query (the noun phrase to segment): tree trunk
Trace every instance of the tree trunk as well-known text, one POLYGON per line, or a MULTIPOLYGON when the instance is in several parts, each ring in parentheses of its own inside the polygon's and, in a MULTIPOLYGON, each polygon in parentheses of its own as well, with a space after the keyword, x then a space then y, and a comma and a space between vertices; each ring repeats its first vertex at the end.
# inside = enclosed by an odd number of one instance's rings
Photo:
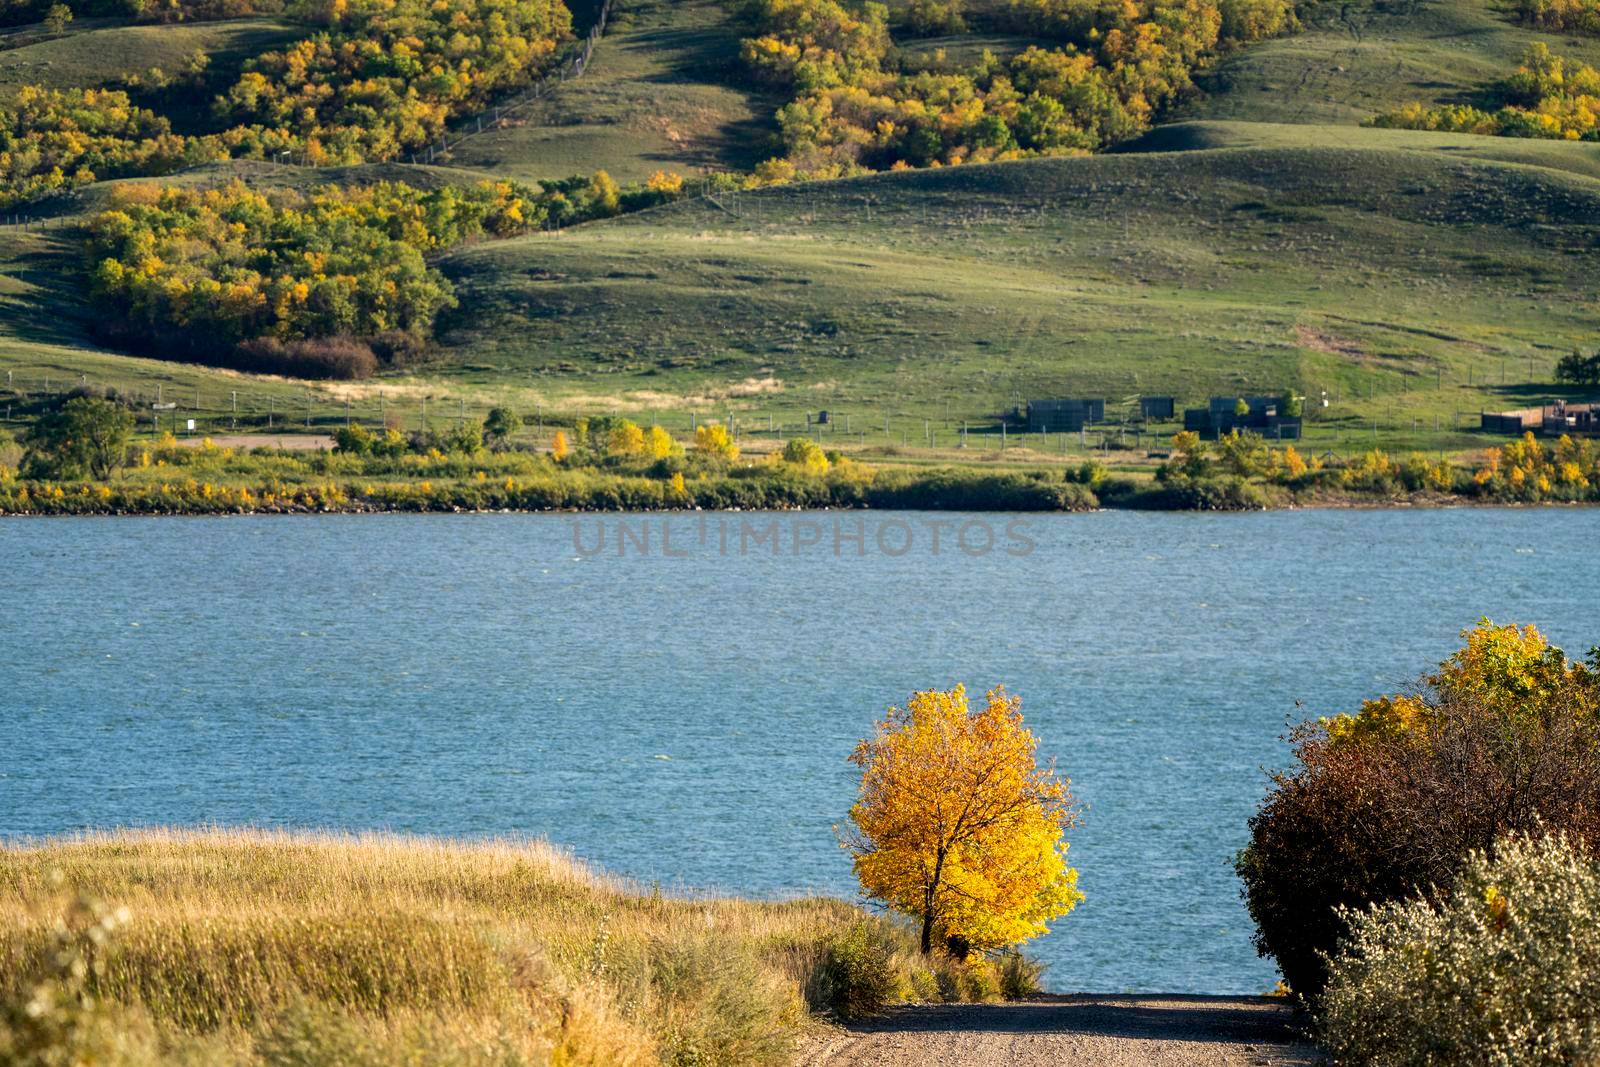
POLYGON ((934 917, 934 905, 938 888, 942 877, 942 868, 945 856, 942 850, 937 854, 931 884, 925 889, 925 903, 921 933, 921 954, 926 955, 931 954, 934 917))

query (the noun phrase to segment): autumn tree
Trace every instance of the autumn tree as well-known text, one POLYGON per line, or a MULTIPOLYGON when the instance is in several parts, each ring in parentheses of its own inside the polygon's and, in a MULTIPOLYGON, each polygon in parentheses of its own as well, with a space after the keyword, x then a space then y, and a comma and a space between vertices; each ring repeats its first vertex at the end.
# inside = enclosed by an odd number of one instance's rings
POLYGON ((710 455, 731 460, 739 456, 739 448, 734 442, 728 428, 719 423, 704 423, 697 426, 695 432, 695 446, 697 451, 710 455))
POLYGON ((607 436, 606 449, 608 453, 625 456, 641 455, 646 449, 645 433, 642 428, 630 420, 623 419, 615 422, 610 429, 607 436))
POLYGON ((780 454, 782 461, 799 468, 809 474, 825 474, 830 468, 831 464, 824 450, 812 439, 801 437, 795 437, 788 441, 780 454))
POLYGON ((1328 959, 1348 931, 1349 911, 1420 896, 1431 901, 1455 879, 1469 850, 1493 851, 1507 834, 1563 833, 1591 855, 1600 852, 1600 652, 1585 663, 1570 660, 1533 627, 1499 626, 1485 620, 1464 635, 1465 645, 1409 691, 1367 699, 1357 711, 1303 724, 1293 732, 1295 765, 1273 776, 1274 787, 1250 822, 1251 841, 1236 859, 1260 952, 1273 957, 1297 995, 1316 1000, 1327 977, 1328 959))
POLYGON ((570 449, 565 432, 557 429, 553 440, 551 452, 552 458, 558 462, 565 461, 570 453, 570 449))
POLYGON ((1065 830, 1077 822, 1067 781, 1036 762, 1036 738, 1023 724, 1019 700, 998 687, 989 692, 981 709, 970 708, 965 687, 915 692, 904 709, 891 707, 871 738, 862 740, 849 760, 862 770, 858 799, 849 813, 853 826, 842 838, 865 892, 921 922, 921 950, 928 953, 938 938, 956 955, 1015 944, 1048 931, 1046 923, 1069 912, 1081 898, 1075 870, 1066 866, 1065 830))

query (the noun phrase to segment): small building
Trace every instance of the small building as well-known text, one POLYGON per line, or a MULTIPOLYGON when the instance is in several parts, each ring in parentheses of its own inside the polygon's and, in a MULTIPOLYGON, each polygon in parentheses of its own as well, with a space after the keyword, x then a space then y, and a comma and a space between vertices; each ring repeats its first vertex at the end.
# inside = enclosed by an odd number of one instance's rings
POLYGON ((1486 432, 1519 435, 1527 428, 1537 424, 1539 417, 1536 413, 1531 419, 1528 411, 1510 411, 1506 412, 1483 412, 1480 417, 1482 430, 1486 432))
POLYGON ((1027 404, 1027 419, 1028 429, 1033 432, 1073 432, 1094 424, 1104 422, 1104 399, 1076 398, 1063 399, 1030 400, 1027 404))
POLYGON ((1571 434, 1584 435, 1600 434, 1600 403, 1569 403, 1564 400, 1558 400, 1554 404, 1544 406, 1541 411, 1540 425, 1544 433, 1555 435, 1571 434))
POLYGON ((1166 421, 1174 418, 1176 410, 1174 396, 1141 396, 1140 401, 1140 409, 1141 417, 1146 421, 1166 421))
POLYGON ((1512 435, 1533 431, 1552 436, 1569 435, 1600 435, 1600 402, 1574 403, 1558 400, 1540 407, 1496 412, 1483 412, 1480 417, 1480 427, 1485 432, 1512 435))
POLYGON ((1212 440, 1233 430, 1248 430, 1272 440, 1300 440, 1303 420, 1298 416, 1280 415, 1279 408, 1282 398, 1275 396, 1248 396, 1244 397, 1211 397, 1207 408, 1184 409, 1184 430, 1196 432, 1204 439, 1212 440), (1240 406, 1247 409, 1241 413, 1240 406))

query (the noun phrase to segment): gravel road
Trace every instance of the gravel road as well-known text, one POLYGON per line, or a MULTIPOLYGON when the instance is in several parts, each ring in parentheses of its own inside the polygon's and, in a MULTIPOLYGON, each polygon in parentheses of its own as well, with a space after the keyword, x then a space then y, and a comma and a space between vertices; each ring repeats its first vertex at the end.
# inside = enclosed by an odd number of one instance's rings
POLYGON ((1308 1065, 1324 1063, 1315 1048, 1296 1035, 1297 1016, 1285 1001, 1264 997, 1077 994, 1045 997, 998 1005, 946 1005, 910 1007, 819 1038, 808 1047, 800 1062, 808 1067, 908 1067, 915 1065, 958 1067, 1222 1067, 1308 1065))

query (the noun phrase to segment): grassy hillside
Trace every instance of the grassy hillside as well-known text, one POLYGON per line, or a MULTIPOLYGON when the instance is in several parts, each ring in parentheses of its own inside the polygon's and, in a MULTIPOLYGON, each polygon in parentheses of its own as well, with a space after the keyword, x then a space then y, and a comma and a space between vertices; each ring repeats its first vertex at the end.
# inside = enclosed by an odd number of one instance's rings
POLYGON ((553 178, 605 169, 620 181, 640 180, 663 168, 688 175, 702 169, 747 169, 774 153, 772 114, 782 100, 750 90, 738 57, 739 32, 723 0, 629 0, 621 5, 588 70, 512 125, 469 138, 452 155, 458 164, 530 179, 553 178))
POLYGON ((12 920, 0 935, 0 1057, 8 1037, 71 1049, 75 1040, 84 1057, 70 1061, 130 1067, 151 1064, 761 1064, 788 1062, 795 1038, 811 1024, 808 1010, 868 1007, 891 995, 934 997, 980 991, 971 984, 975 969, 945 964, 937 977, 898 929, 840 901, 818 899, 769 904, 722 898, 685 898, 635 888, 597 874, 543 843, 459 843, 385 836, 141 831, 0 849, 0 904, 12 920), (89 992, 107 998, 109 1010, 73 1010, 71 960, 85 951, 92 930, 105 937, 89 992), (5 1011, 44 983, 60 1009, 22 1023, 5 1011))
MULTIPOLYGON (((1531 39, 1600 62, 1600 42, 1531 33, 1484 3, 1319 5, 1307 11, 1305 32, 1226 55, 1187 115, 1108 156, 899 174, 703 200, 570 231, 460 249, 438 263, 462 290, 434 361, 366 383, 332 388, 102 353, 91 344, 73 234, 0 228, 0 368, 34 384, 79 376, 144 393, 201 393, 199 406, 216 414, 235 390, 255 407, 316 399, 322 422, 339 421, 341 402, 510 404, 521 409, 742 411, 749 422, 830 408, 877 427, 887 415, 902 438, 931 418, 948 434, 963 421, 982 422, 1031 395, 1104 394, 1116 411, 1136 394, 1307 390, 1322 440, 1467 449, 1477 412, 1560 395, 1548 382, 1558 356, 1596 343, 1600 313, 1592 283, 1600 250, 1600 145, 1361 129, 1372 110, 1414 100, 1456 100, 1509 71, 1531 39)), ((446 167, 304 171, 258 163, 212 167, 168 180, 308 183, 378 175, 432 184, 502 174, 531 179, 604 168, 624 180, 666 169, 746 167, 771 152, 773 98, 749 91, 736 55, 741 30, 720 0, 634 0, 621 6, 585 77, 566 84, 523 124, 467 139, 446 167)), ((207 47, 216 69, 291 30, 267 20, 138 27, 82 22, 56 41, 14 30, 0 49, 0 88, 48 77, 52 84, 93 84, 207 47)), ((903 4, 894 16, 903 60, 912 66, 1025 46, 1027 40, 973 33, 921 40, 902 34, 903 4)), ((97 186, 40 210, 70 220, 104 200, 97 186)))
POLYGON ((157 66, 169 74, 177 73, 183 60, 197 50, 208 55, 207 81, 220 84, 224 76, 231 79, 244 59, 304 35, 304 29, 269 19, 245 19, 223 22, 162 25, 118 25, 90 24, 56 37, 41 35, 19 36, 15 39, 27 42, 0 52, 0 102, 24 85, 34 84, 52 88, 95 88, 118 83, 157 66))
POLYGON ((1321 0, 1303 11, 1304 32, 1249 47, 1224 58, 1201 83, 1209 93, 1178 116, 1263 122, 1356 124, 1377 112, 1415 101, 1434 103, 1472 102, 1485 84, 1510 74, 1530 42, 1543 40, 1555 51, 1592 64, 1600 60, 1600 39, 1540 33, 1515 22, 1511 14, 1488 0, 1321 0))
POLYGON ((469 383, 527 380, 583 403, 616 396, 635 409, 674 405, 683 396, 757 412, 828 408, 955 422, 986 417, 1026 396, 1176 393, 1193 401, 1211 392, 1329 390, 1327 418, 1352 430, 1377 416, 1386 427, 1427 425, 1521 398, 1530 379, 1547 382, 1554 358, 1593 339, 1598 306, 1590 283, 1600 254, 1600 181, 1560 171, 1391 149, 1279 148, 1112 155, 894 174, 853 181, 775 189, 717 203, 699 201, 579 230, 468 249, 443 261, 463 290, 463 310, 446 324, 447 360, 436 373, 469 383))

